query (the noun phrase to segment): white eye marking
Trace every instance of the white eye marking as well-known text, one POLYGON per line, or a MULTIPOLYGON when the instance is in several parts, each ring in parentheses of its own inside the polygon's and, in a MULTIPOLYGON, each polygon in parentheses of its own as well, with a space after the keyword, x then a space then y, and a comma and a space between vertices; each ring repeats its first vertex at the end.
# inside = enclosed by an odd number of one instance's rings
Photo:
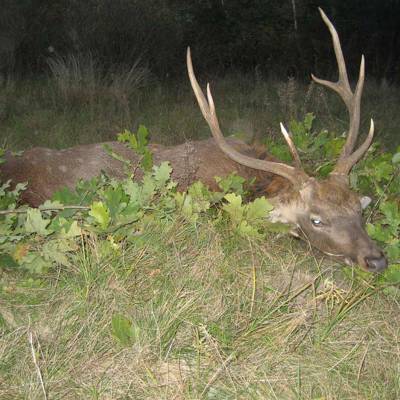
POLYGON ((314 226, 318 227, 322 226, 322 221, 320 219, 316 218, 311 218, 311 221, 314 226))

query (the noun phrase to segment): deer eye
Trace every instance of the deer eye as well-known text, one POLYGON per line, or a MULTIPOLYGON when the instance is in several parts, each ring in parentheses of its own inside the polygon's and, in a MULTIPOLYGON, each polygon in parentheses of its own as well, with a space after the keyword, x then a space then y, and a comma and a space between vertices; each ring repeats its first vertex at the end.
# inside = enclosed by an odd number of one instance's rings
POLYGON ((321 227, 323 224, 321 220, 317 218, 311 218, 311 223, 312 221, 313 226, 317 227, 321 227))

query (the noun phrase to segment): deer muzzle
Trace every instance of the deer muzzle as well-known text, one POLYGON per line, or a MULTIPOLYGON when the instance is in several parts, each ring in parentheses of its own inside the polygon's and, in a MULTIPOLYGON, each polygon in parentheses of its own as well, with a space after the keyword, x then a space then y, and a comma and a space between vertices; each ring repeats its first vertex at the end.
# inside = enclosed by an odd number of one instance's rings
POLYGON ((365 267, 369 272, 379 273, 386 269, 388 265, 388 262, 386 258, 382 253, 380 257, 367 257, 364 259, 365 267))

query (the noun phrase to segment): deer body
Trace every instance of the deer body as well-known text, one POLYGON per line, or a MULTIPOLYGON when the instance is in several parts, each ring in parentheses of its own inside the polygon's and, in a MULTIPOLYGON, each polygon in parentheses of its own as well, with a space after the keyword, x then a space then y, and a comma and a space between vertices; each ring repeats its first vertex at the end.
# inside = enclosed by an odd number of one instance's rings
MULTIPOLYGON (((180 189, 184 189, 196 179, 214 189, 216 185, 213 177, 226 175, 235 171, 246 179, 256 178, 255 192, 272 196, 270 200, 275 208, 270 215, 271 220, 290 224, 295 234, 304 238, 311 244, 330 256, 336 257, 350 265, 357 264, 371 272, 379 272, 387 268, 387 261, 381 250, 368 236, 363 227, 362 210, 369 199, 361 198, 349 188, 348 177, 350 170, 366 152, 372 141, 374 133, 374 125, 372 119, 369 132, 363 143, 355 150, 360 125, 360 107, 364 81, 364 58, 361 59, 359 78, 354 93, 350 86, 339 38, 335 28, 320 8, 321 16, 331 35, 340 77, 337 82, 326 81, 312 76, 314 81, 335 91, 342 99, 349 113, 349 128, 345 145, 334 169, 328 178, 321 180, 309 176, 301 167, 301 161, 290 135, 281 123, 281 129, 292 155, 294 165, 288 165, 269 158, 259 157, 255 149, 239 141, 225 138, 220 127, 213 98, 209 85, 205 96, 195 76, 189 48, 187 54, 187 64, 190 82, 201 111, 214 138, 171 147, 151 145, 155 164, 168 159, 173 169, 173 179, 177 181, 180 189)), ((60 151, 38 148, 27 151, 20 159, 9 155, 6 164, 1 167, 3 179, 12 179, 14 183, 28 181, 29 185, 24 200, 34 205, 39 204, 61 186, 73 187, 79 178, 87 179, 96 176, 103 170, 110 176, 119 177, 123 175, 121 163, 107 155, 101 144, 76 147, 60 151)), ((137 156, 118 143, 108 143, 116 152, 137 164, 137 156)))
MULTIPOLYGON (((51 197, 53 193, 65 186, 73 190, 80 179, 87 180, 99 176, 103 170, 110 177, 121 179, 125 176, 122 162, 109 155, 104 149, 104 145, 111 147, 114 152, 131 161, 134 166, 140 161, 140 156, 119 142, 100 143, 76 146, 68 149, 59 150, 37 147, 26 151, 18 157, 7 152, 5 164, 0 166, 0 181, 12 180, 13 184, 27 182, 27 190, 22 193, 22 201, 36 207, 51 197)), ((149 148, 152 153, 155 165, 159 164, 163 161, 169 161, 173 169, 172 179, 177 182, 179 190, 184 190, 195 181, 200 180, 211 189, 217 190, 216 176, 224 177, 234 172, 248 180, 255 178, 254 191, 261 191, 268 195, 272 195, 288 186, 289 182, 275 175, 255 170, 237 163, 231 159, 218 148, 213 137, 205 140, 189 142, 175 146, 165 146, 157 144, 150 144, 149 148)), ((236 139, 228 139, 229 143, 239 151, 253 157, 258 157, 256 149, 236 139)), ((141 179, 142 174, 139 168, 135 174, 136 179, 141 179)))

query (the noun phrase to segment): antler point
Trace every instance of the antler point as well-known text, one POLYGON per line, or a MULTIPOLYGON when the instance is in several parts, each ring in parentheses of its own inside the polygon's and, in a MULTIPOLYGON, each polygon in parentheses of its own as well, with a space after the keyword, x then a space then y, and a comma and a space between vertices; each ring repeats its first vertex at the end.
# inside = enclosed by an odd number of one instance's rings
POLYGON ((280 127, 281 131, 284 136, 288 136, 289 135, 283 123, 281 121, 280 123, 280 127))

